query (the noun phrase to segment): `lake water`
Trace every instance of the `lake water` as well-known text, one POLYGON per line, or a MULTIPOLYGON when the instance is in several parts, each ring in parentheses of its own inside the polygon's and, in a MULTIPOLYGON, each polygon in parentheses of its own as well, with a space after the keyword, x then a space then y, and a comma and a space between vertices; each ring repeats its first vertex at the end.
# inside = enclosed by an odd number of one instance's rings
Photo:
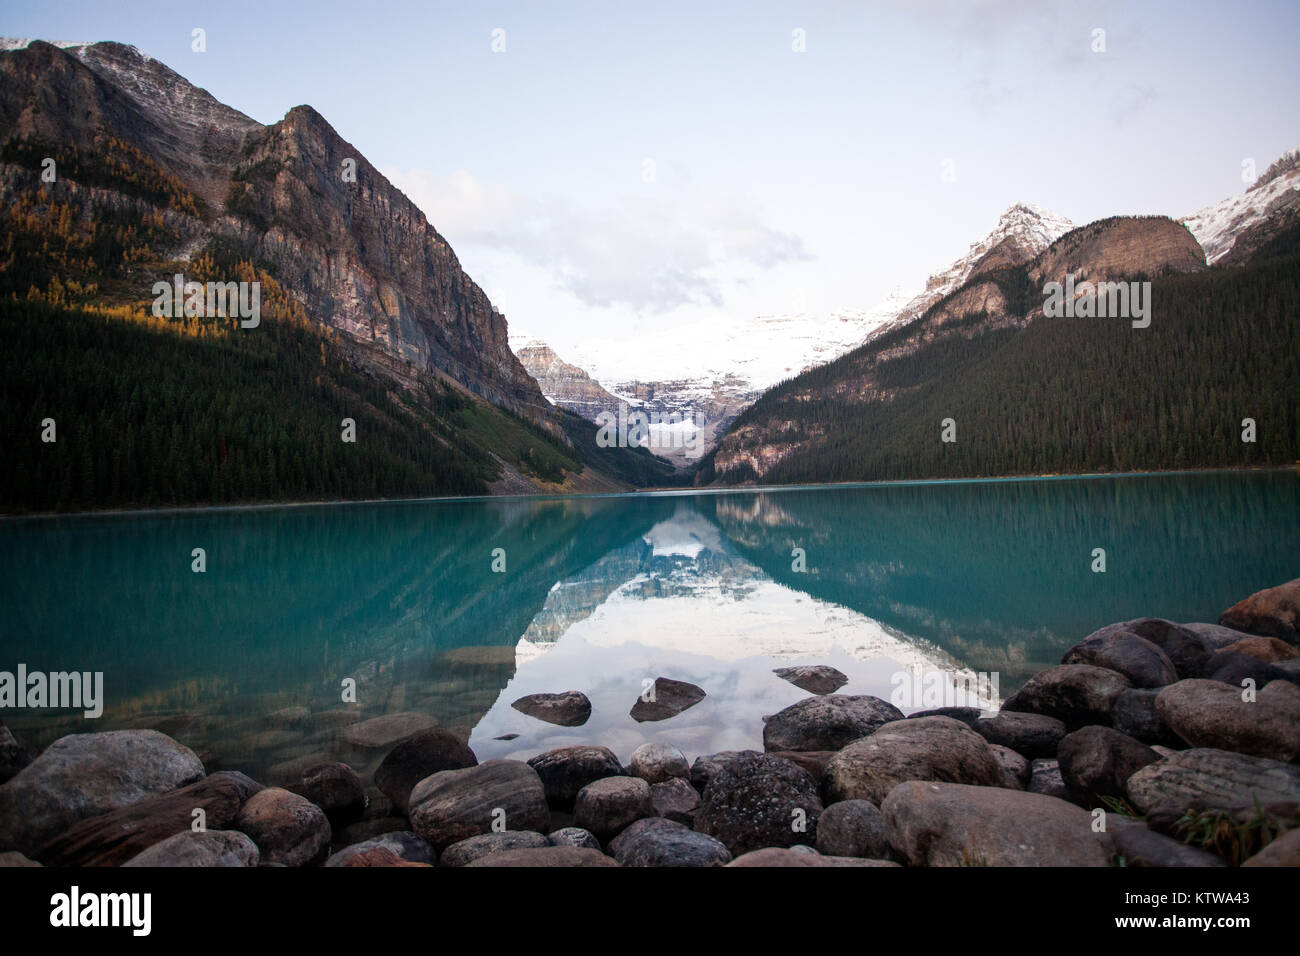
POLYGON ((1002 698, 1101 625, 1144 615, 1208 622, 1241 597, 1300 575, 1300 479, 1293 471, 847 486, 738 492, 366 504, 0 521, 0 671, 103 671, 105 710, 98 721, 65 711, 0 710, 0 719, 41 745, 66 732, 155 726, 196 749, 210 769, 241 769, 268 783, 283 783, 311 762, 342 758, 367 775, 397 738, 433 723, 466 734, 479 758, 522 757, 569 743, 604 743, 625 760, 640 742, 661 739, 696 754, 761 746, 762 717, 808 695, 771 672, 795 663, 832 663, 851 678, 841 691, 891 698, 900 673, 951 675, 965 669, 997 675, 1002 698), (647 681, 660 676, 698 683, 709 696, 665 722, 636 723, 628 713, 647 681), (555 727, 511 709, 524 694, 581 689, 593 701, 593 715, 582 728, 555 727), (206 549, 206 573, 190 570, 194 548, 206 549), (1096 548, 1105 549, 1106 572, 1092 571, 1096 548), (342 700, 346 679, 356 681, 356 703, 342 700), (505 572, 493 572, 494 548, 504 551, 505 572))

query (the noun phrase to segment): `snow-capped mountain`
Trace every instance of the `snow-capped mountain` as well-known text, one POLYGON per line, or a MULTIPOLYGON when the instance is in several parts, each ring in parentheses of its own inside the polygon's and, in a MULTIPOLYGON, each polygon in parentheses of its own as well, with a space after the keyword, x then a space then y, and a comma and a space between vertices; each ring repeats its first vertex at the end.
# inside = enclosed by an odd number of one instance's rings
POLYGON ((1281 157, 1243 193, 1217 202, 1182 220, 1205 251, 1208 264, 1244 259, 1257 244, 1254 240, 1257 233, 1272 232, 1266 227, 1300 214, 1300 150, 1292 150, 1281 157))

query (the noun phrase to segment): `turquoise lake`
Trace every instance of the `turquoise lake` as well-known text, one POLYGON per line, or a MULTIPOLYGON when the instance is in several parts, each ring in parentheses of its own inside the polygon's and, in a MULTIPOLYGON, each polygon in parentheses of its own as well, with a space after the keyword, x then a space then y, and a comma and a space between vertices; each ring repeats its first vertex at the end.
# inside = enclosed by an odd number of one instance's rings
POLYGON ((898 673, 996 673, 1002 698, 1098 626, 1139 616, 1210 622, 1240 597, 1300 576, 1300 478, 1293 471, 866 485, 709 493, 382 503, 0 520, 0 670, 104 672, 104 716, 94 721, 69 711, 4 709, 0 719, 40 746, 65 733, 155 726, 194 748, 211 769, 241 769, 268 783, 284 783, 310 763, 342 758, 366 774, 399 737, 423 726, 441 725, 467 735, 479 759, 526 756, 569 743, 604 743, 624 760, 646 740, 670 741, 689 755, 761 746, 762 717, 807 696, 771 671, 795 663, 832 663, 851 678, 841 692, 891 697, 898 673), (638 723, 628 714, 646 682, 660 676, 697 683, 709 696, 666 721, 638 723), (510 708, 524 694, 569 690, 587 693, 594 713, 582 727, 555 727, 510 708), (194 548, 206 549, 206 572, 190 570, 194 548), (1096 548, 1105 549, 1106 572, 1092 571, 1096 548), (344 681, 356 682, 356 702, 343 701, 344 681), (493 572, 494 549, 503 549, 505 572, 493 572))

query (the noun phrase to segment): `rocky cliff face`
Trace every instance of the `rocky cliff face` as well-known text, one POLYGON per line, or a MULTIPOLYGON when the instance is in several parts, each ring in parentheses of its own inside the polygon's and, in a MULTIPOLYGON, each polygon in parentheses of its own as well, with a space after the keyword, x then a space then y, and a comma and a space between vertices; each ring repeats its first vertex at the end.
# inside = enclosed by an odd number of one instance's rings
POLYGON ((524 368, 538 383, 547 399, 556 405, 569 410, 593 422, 601 412, 617 413, 620 399, 606 390, 584 370, 563 360, 546 344, 537 340, 512 338, 511 345, 524 368))
POLYGON ((1205 254, 1187 227, 1166 217, 1115 217, 1092 223, 1064 235, 1034 260, 1029 272, 1031 280, 1038 286, 1047 281, 1064 281, 1066 274, 1074 274, 1076 281, 1105 281, 1140 275, 1151 277, 1168 272, 1194 272, 1206 268, 1205 254))
MULTIPOLYGON (((267 128, 212 98, 160 63, 118 43, 58 46, 43 42, 7 41, 0 49, 0 144, 26 143, 35 148, 74 149, 84 165, 102 157, 108 141, 122 154, 138 157, 197 199, 196 215, 178 216, 158 203, 94 188, 65 175, 58 188, 93 230, 96 216, 125 211, 135 216, 169 216, 171 247, 156 250, 157 259, 130 271, 127 292, 142 300, 154 279, 184 265, 203 251, 221 247, 248 261, 262 262, 316 322, 337 330, 367 365, 399 380, 406 366, 444 376, 471 392, 558 431, 542 393, 509 348, 506 320, 462 269, 449 245, 414 205, 310 107, 300 106, 267 128)), ((40 186, 39 180, 5 165, 0 185, 6 203, 40 186)))

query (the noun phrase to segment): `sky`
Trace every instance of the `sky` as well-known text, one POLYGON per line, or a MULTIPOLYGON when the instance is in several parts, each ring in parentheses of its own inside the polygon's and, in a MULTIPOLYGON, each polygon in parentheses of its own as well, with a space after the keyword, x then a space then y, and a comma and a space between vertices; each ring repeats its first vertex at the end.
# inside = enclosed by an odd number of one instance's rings
POLYGON ((341 2, 42 2, 0 1, 0 36, 131 43, 260 123, 274 123, 295 105, 310 104, 421 207, 517 332, 545 338, 564 356, 603 340, 633 351, 647 337, 688 342, 693 328, 760 315, 868 310, 894 290, 912 293, 992 229, 1002 211, 1018 200, 1043 206, 1080 224, 1115 214, 1186 215, 1245 188, 1243 162, 1262 171, 1284 151, 1300 146, 1300 74, 1293 62, 1300 8, 1296 2, 940 0, 798 3, 341 2), (206 50, 193 50, 193 29, 205 30, 206 50))

